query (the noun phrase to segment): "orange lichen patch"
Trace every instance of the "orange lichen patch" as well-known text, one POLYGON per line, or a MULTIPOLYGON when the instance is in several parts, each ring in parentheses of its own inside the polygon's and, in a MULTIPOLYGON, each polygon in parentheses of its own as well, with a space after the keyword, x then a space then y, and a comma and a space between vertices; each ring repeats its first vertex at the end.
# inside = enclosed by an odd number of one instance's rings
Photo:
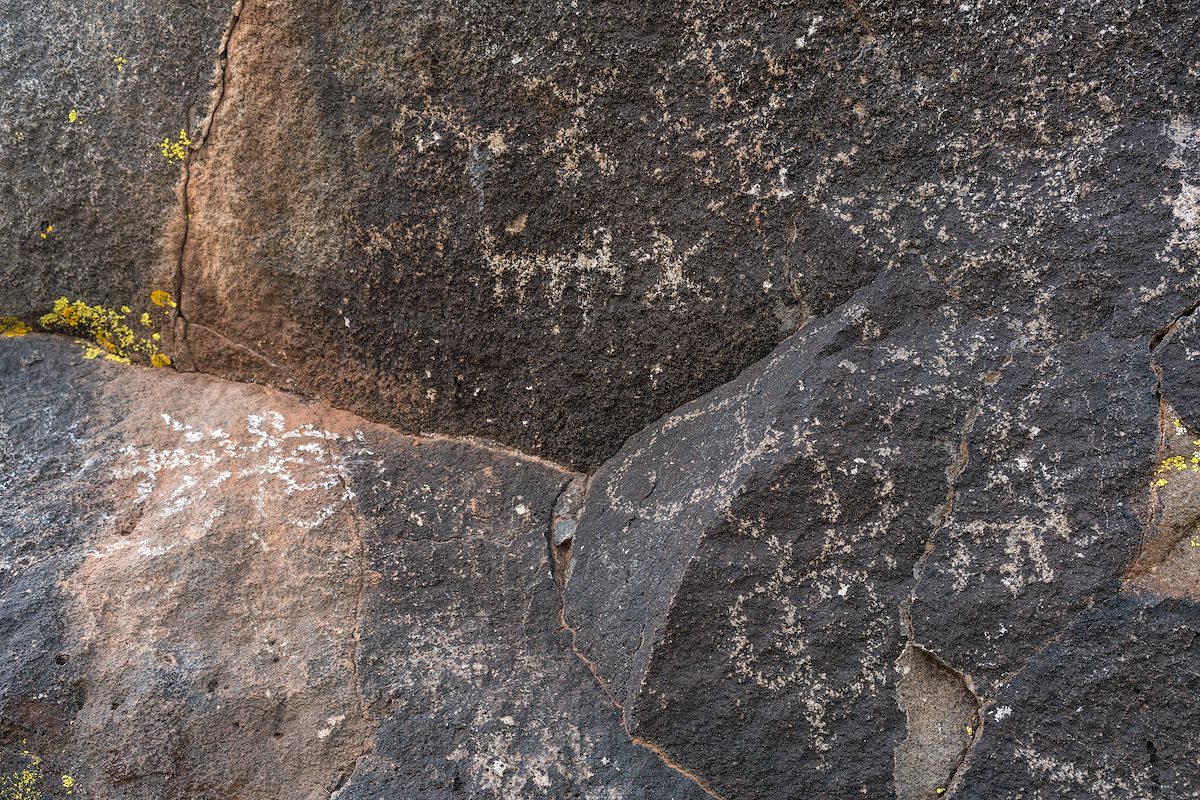
POLYGON ((24 336, 32 331, 25 323, 18 319, 13 317, 0 317, 0 336, 10 337, 24 336))
MULTIPOLYGON (((172 362, 168 355, 159 351, 160 334, 156 331, 135 330, 125 320, 134 313, 130 307, 125 305, 115 309, 60 297, 54 304, 52 311, 42 316, 39 323, 46 328, 72 331, 86 336, 84 358, 94 359, 102 355, 108 360, 126 364, 136 361, 156 367, 170 366, 172 362)), ((170 311, 176 305, 169 292, 155 291, 150 296, 151 303, 164 309, 164 313, 169 319, 170 311)), ((138 318, 143 329, 153 328, 155 324, 148 312, 142 312, 138 318)))

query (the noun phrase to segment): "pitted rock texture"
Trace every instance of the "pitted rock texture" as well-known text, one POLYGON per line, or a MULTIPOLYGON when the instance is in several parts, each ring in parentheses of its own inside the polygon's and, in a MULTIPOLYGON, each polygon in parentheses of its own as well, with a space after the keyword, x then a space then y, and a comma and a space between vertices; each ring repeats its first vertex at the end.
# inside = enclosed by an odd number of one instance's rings
POLYGON ((59 296, 70 295, 112 307, 129 304, 154 289, 173 289, 187 217, 181 205, 181 161, 164 158, 160 146, 165 137, 177 142, 182 129, 191 141, 200 141, 212 103, 218 55, 234 0, 200 0, 184 3, 105 2, 101 1, 32 3, 6 0, 0 3, 0 171, 0 282, 0 313, 35 321, 59 296))
POLYGON ((693 782, 629 739, 612 704, 571 649, 559 621, 559 594, 551 574, 546 538, 555 499, 573 476, 557 467, 472 442, 405 437, 345 414, 255 387, 83 360, 69 339, 0 339, 0 368, 7 400, 0 412, 4 489, 0 502, 2 665, 0 746, 16 766, 23 750, 42 759, 48 796, 62 796, 61 773, 74 777, 80 798, 375 798, 382 794, 429 797, 704 797, 693 782))
POLYGON ((1195 731, 1191 700, 1199 689, 1200 607, 1196 603, 1122 595, 1082 615, 1005 689, 986 712, 984 733, 972 755, 970 777, 956 797, 972 800, 1091 798, 1098 800, 1200 797, 1200 775, 1195 768, 1200 755, 1200 740, 1195 731))
POLYGON ((733 383, 679 410, 629 442, 593 479, 571 556, 565 612, 583 650, 626 711, 630 726, 730 797, 801 797, 824 793, 873 796, 892 781, 892 751, 905 733, 905 717, 895 703, 896 659, 910 640, 959 673, 986 699, 1081 611, 1116 592, 1141 546, 1143 531, 1134 503, 1145 501, 1158 439, 1156 387, 1145 340, 1095 333, 1076 341, 1057 334, 1051 310, 1036 306, 965 315, 952 298, 933 293, 923 270, 887 272, 842 311, 798 334, 733 383), (713 749, 702 731, 736 728, 740 738, 713 749), (775 761, 754 758, 764 748, 779 748, 775 761), (1047 334, 1034 340, 1025 331, 1044 325, 1047 334), (703 703, 693 700, 700 685, 708 687, 703 703))
POLYGON ((1076 287, 1075 328, 1094 329, 1116 313, 1137 315, 1138 329, 1154 330, 1192 299, 1197 238, 1196 10, 1191 3, 1018 8, 1006 2, 872 4, 853 2, 658 5, 559 4, 534 11, 519 3, 384 1, 337 6, 305 0, 242 0, 157 13, 126 6, 64 14, 14 11, 4 31, 15 44, 11 84, 39 89, 11 94, 0 153, 17 179, 1 211, 14 248, 5 276, 12 292, 0 309, 32 319, 59 293, 116 306, 165 287, 182 293, 178 354, 183 367, 290 388, 398 427, 486 437, 581 468, 595 468, 637 430, 736 374, 798 328, 838 307, 883 269, 920 268, 968 306, 998 291, 1024 297, 1076 287), (195 144, 183 167, 166 165, 152 145, 188 125, 195 144), (82 97, 72 122, 39 93, 82 97), (157 42, 154 50, 123 56, 122 37, 157 42), (166 210, 177 178, 181 196, 173 213, 166 210), (82 60, 56 55, 74 47, 88 53, 82 60))
POLYGON ((1200 393, 1195 374, 1200 277, 1200 4, 1196 3, 778 2, 665 4, 247 0, 151 12, 135 4, 73 7, 70 20, 14 5, 0 24, 13 89, 0 96, 1 235, 8 242, 0 311, 33 322, 59 293, 114 307, 168 288, 180 303, 164 342, 184 374, 90 361, 66 338, 0 338, 0 788, 29 779, 46 794, 122 798, 814 798, 1199 798, 1193 655, 1200 595, 1200 393), (185 124, 195 143, 173 164, 155 146, 185 124), (148 43, 125 57, 122 36, 148 43))
POLYGON ((191 368, 300 389, 404 429, 474 433, 585 468, 597 465, 640 427, 732 376, 798 327, 838 306, 883 269, 919 269, 969 308, 1002 291, 1016 304, 1072 296, 1075 328, 1102 328, 1115 313, 1137 313, 1152 330, 1194 284, 1195 191, 1170 170, 1190 170, 1195 136, 1195 7, 1072 4, 1017 11, 1005 3, 859 5, 853 2, 658 5, 560 4, 533 13, 520 4, 377 2, 335 7, 306 0, 255 0, 246 4, 231 41, 226 95, 188 187, 192 226, 184 258, 183 304, 191 368))

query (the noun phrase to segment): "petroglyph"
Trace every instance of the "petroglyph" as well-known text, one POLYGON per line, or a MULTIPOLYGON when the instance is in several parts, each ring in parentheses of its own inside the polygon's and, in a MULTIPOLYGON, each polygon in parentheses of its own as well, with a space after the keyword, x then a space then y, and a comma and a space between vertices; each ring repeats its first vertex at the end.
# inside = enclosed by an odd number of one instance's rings
POLYGON ((583 312, 586 319, 592 310, 598 297, 607 293, 620 293, 625 279, 625 268, 614 260, 612 252, 612 236, 605 228, 599 228, 581 236, 579 250, 555 253, 509 254, 503 253, 493 233, 485 228, 480 234, 484 261, 494 280, 493 294, 498 302, 512 296, 520 305, 532 298, 534 292, 552 306, 559 307, 570 289, 575 303, 583 312))
POLYGON ((160 423, 179 436, 177 446, 164 448, 131 443, 125 446, 112 475, 119 480, 137 479, 137 501, 160 519, 169 519, 189 507, 203 502, 211 495, 219 499, 221 485, 233 478, 239 486, 253 485, 250 502, 261 517, 282 513, 295 527, 313 528, 334 514, 335 508, 354 497, 344 485, 344 462, 336 444, 345 437, 307 424, 289 429, 282 414, 269 410, 247 416, 244 433, 236 436, 223 429, 197 427, 164 413, 160 423), (287 517, 287 498, 293 494, 322 493, 326 505, 313 517, 287 517))

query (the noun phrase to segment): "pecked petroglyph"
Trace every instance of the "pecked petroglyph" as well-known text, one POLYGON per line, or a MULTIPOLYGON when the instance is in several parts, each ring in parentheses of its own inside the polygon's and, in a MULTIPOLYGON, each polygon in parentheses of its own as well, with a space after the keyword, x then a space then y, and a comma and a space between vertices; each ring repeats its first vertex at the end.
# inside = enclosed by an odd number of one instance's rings
POLYGON ((161 424, 178 438, 176 446, 160 447, 130 443, 120 450, 121 457, 112 472, 118 480, 137 480, 137 501, 160 519, 168 519, 193 506, 219 500, 228 489, 222 486, 232 480, 238 493, 250 486, 249 500, 258 516, 265 517, 281 514, 298 528, 313 528, 331 516, 336 508, 354 497, 345 484, 345 467, 338 443, 347 441, 344 436, 307 424, 289 428, 282 413, 270 410, 246 416, 244 430, 235 434, 220 428, 196 426, 162 413, 161 424), (323 506, 315 513, 304 516, 288 515, 290 496, 314 494, 323 506))

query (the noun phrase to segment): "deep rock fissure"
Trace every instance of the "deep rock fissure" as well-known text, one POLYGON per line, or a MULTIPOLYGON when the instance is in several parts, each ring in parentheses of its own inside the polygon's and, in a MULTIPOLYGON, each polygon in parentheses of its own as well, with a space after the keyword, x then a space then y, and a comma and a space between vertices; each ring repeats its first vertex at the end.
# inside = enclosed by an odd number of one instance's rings
POLYGON ((1196 312, 1200 307, 1200 298, 1189 305, 1183 310, 1175 315, 1168 324, 1159 329, 1152 334, 1150 344, 1150 351, 1154 352, 1162 342, 1179 324, 1182 320, 1196 312))
MULTIPOLYGON (((1163 367, 1155 358, 1156 348, 1180 325, 1181 321, 1195 313, 1200 307, 1198 299, 1173 317, 1171 322, 1154 333, 1150 342, 1149 366, 1155 378, 1154 395, 1156 409, 1157 435, 1154 461, 1161 462, 1170 452, 1169 444, 1173 427, 1174 408, 1163 387, 1163 367)), ((1146 571, 1153 569, 1153 564, 1146 563, 1148 545, 1153 545, 1161 552, 1160 543, 1151 539, 1159 539, 1156 533, 1162 522, 1163 509, 1157 482, 1152 480, 1149 486, 1149 498, 1143 513, 1141 535, 1136 556, 1125 572, 1125 579, 1129 580, 1146 571)), ((1183 537, 1181 532, 1175 541, 1183 537)), ((1150 556, 1151 561, 1157 560, 1150 556)))
POLYGON ((700 776, 674 761, 660 746, 649 740, 633 734, 629 727, 626 708, 609 689, 601 675, 597 664, 578 648, 578 630, 569 624, 566 614, 565 586, 569 575, 569 562, 573 536, 562 543, 556 543, 556 528, 565 521, 577 521, 581 516, 591 488, 592 475, 576 475, 565 483, 556 498, 550 524, 546 535, 551 574, 560 594, 559 621, 561 629, 570 637, 570 651, 587 669, 599 689, 617 711, 621 730, 633 744, 652 753, 666 767, 686 778, 715 800, 726 800, 700 776))
MULTIPOLYGON (((319 403, 330 410, 345 414, 356 419, 365 425, 377 426, 398 435, 419 441, 426 440, 459 444, 485 451, 530 462, 575 477, 591 477, 578 472, 570 467, 539 455, 526 452, 500 442, 469 436, 458 436, 436 432, 406 431, 375 420, 364 417, 352 410, 337 406, 324 399, 308 396, 298 392, 266 386, 269 390, 283 393, 306 402, 319 403)), ((264 386, 252 381, 239 380, 198 370, 184 371, 175 370, 180 374, 202 375, 205 379, 238 385, 264 386)), ((78 336, 60 331, 44 330, 30 335, 58 339, 69 339, 74 342, 78 342, 78 336)), ((135 364, 127 368, 141 368, 135 364)))
MULTIPOLYGON (((960 782, 972 750, 981 737, 983 725, 982 712, 984 702, 977 693, 969 676, 917 642, 912 616, 912 611, 927 562, 935 549, 937 536, 950 520, 957 495, 957 482, 968 464, 970 456, 970 434, 983 409, 984 389, 998 381, 1002 372, 1012 361, 1010 356, 997 371, 986 374, 976 386, 974 401, 965 414, 959 429, 958 443, 946 468, 946 493, 944 501, 929 515, 932 529, 921 554, 913 567, 913 583, 908 599, 900 611, 906 637, 905 644, 895 662, 896 668, 903 676, 897 687, 897 698, 909 722, 905 740, 897 747, 894 774, 898 800, 908 800, 919 796, 930 787, 916 785, 922 777, 928 781, 937 775, 918 775, 922 770, 901 763, 912 751, 916 760, 944 761, 947 757, 953 757, 955 763, 948 765, 946 785, 932 786, 948 797, 954 792, 960 782), (920 711, 909 712, 902 699, 905 685, 918 665, 918 659, 924 659, 933 666, 926 673, 938 671, 961 682, 963 692, 969 696, 974 707, 969 728, 969 742, 960 754, 954 755, 952 746, 944 743, 934 746, 919 742, 917 737, 928 733, 917 729, 920 711)), ((945 762, 934 767, 924 766, 924 772, 945 767, 945 762)), ((926 676, 925 683, 936 683, 926 676)))

